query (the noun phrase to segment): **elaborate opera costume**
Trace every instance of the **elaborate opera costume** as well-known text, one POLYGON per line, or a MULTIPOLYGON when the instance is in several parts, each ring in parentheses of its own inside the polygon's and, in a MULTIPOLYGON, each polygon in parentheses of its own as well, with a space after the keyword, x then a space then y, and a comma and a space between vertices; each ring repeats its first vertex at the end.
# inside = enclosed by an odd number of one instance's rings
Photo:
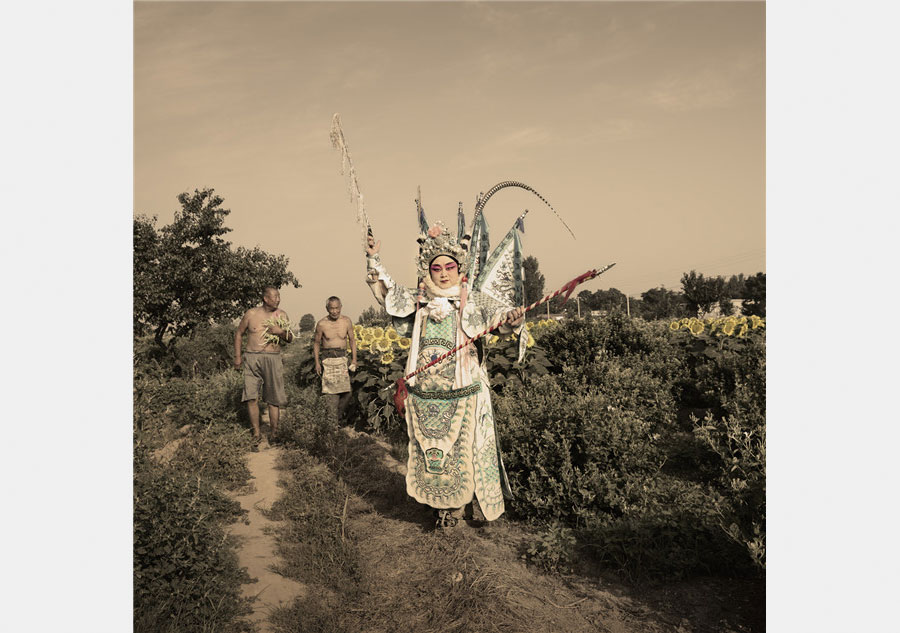
MULTIPOLYGON (((521 183, 501 183, 478 201, 471 234, 465 234, 465 222, 460 209, 456 238, 440 223, 429 226, 419 205, 418 289, 398 285, 386 271, 377 253, 367 257, 368 281, 377 300, 385 307, 400 335, 411 338, 406 374, 413 373, 501 320, 512 310, 524 305, 524 280, 519 232, 522 227, 521 217, 493 252, 488 254, 488 229, 481 210, 489 195, 503 186, 521 183), (430 279, 430 263, 443 254, 459 263, 460 284, 442 289, 430 279), (377 286, 378 282, 383 282, 386 294, 377 286)), ((461 516, 463 507, 476 498, 486 520, 495 520, 504 512, 504 499, 511 496, 499 446, 491 401, 489 380, 478 340, 407 380, 408 394, 405 411, 409 441, 406 483, 409 496, 439 511, 438 525, 454 525, 461 516)), ((524 321, 517 327, 501 326, 501 333, 522 332, 524 321)), ((528 335, 519 337, 519 356, 524 355, 528 335)))

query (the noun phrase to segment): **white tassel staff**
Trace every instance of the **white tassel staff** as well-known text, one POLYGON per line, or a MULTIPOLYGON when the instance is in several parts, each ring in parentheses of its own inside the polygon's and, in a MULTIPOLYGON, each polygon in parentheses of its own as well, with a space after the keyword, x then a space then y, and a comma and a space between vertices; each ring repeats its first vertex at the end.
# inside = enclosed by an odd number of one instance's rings
POLYGON ((336 112, 333 117, 330 135, 333 148, 339 150, 342 155, 341 173, 349 176, 348 188, 351 204, 355 200, 357 204, 357 223, 361 225, 363 246, 367 247, 368 237, 372 236, 372 229, 365 208, 364 197, 360 190, 357 175, 351 159, 349 148, 344 136, 341 125, 340 114, 336 112))

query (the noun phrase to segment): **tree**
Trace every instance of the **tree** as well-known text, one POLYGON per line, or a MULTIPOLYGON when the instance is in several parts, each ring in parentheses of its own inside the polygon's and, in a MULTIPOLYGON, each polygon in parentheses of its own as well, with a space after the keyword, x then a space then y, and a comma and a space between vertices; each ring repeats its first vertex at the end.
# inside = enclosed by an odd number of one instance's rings
POLYGON ((745 296, 742 302, 741 312, 746 316, 755 315, 761 317, 765 317, 766 313, 766 273, 759 272, 754 276, 747 279, 745 283, 745 296))
POLYGON ((746 281, 742 272, 741 274, 731 276, 725 284, 725 295, 731 299, 740 299, 744 298, 745 286, 746 281))
POLYGON ((626 309, 626 295, 614 287, 607 290, 598 289, 592 295, 590 303, 592 309, 601 310, 608 313, 619 312, 625 313, 626 309))
POLYGON ((232 230, 224 225, 230 210, 221 207, 224 198, 215 195, 213 188, 180 194, 177 198, 182 207, 175 215, 173 223, 156 230, 156 217, 137 216, 134 220, 133 239, 134 329, 136 336, 150 329, 158 346, 164 346, 164 335, 171 334, 170 344, 178 338, 192 334, 198 326, 241 316, 245 310, 258 304, 264 288, 269 285, 278 288, 289 283, 296 288, 301 286, 293 273, 287 270, 288 260, 285 256, 266 253, 257 247, 250 249, 239 247, 235 250, 221 237, 232 230))
POLYGON ((664 319, 674 317, 682 317, 686 312, 686 308, 684 298, 682 294, 662 287, 646 290, 641 295, 639 314, 645 319, 649 320, 664 319))
POLYGON ((364 326, 379 326, 383 327, 388 325, 391 323, 391 319, 384 308, 384 307, 375 308, 374 306, 370 306, 361 313, 357 323, 364 326))
POLYGON ((734 306, 730 298, 723 298, 718 301, 719 311, 720 316, 731 316, 734 312, 734 306))
POLYGON ((302 316, 299 322, 299 331, 304 332, 312 331, 315 327, 316 321, 314 315, 310 313, 307 313, 302 316))
POLYGON ((714 305, 718 304, 721 299, 725 297, 725 282, 723 277, 707 278, 691 269, 690 273, 684 273, 681 280, 682 287, 685 300, 694 314, 709 312, 714 305))
MULTIPOLYGON (((539 263, 536 257, 532 256, 527 256, 523 261, 524 280, 525 302, 526 306, 543 298, 545 281, 544 275, 539 270, 539 263)), ((533 316, 535 312, 540 310, 542 306, 529 312, 528 316, 533 316)))

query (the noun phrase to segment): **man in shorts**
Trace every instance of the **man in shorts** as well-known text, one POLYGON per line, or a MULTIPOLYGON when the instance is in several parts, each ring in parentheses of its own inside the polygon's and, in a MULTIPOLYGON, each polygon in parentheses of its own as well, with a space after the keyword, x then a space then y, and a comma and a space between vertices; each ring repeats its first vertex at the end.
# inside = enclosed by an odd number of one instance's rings
POLYGON ((347 317, 341 315, 342 303, 338 297, 332 295, 326 302, 327 317, 320 320, 316 325, 313 348, 316 374, 322 376, 322 393, 326 395, 328 406, 335 423, 339 425, 350 401, 351 393, 349 371, 356 371, 357 349, 352 321, 347 317), (349 342, 352 357, 348 366, 346 349, 349 342))
POLYGON ((278 325, 277 320, 289 321, 287 313, 279 309, 280 293, 275 287, 265 287, 261 306, 251 308, 243 316, 234 336, 234 366, 239 370, 243 364, 244 383, 242 401, 247 402, 254 440, 254 450, 258 450, 261 439, 258 400, 262 386, 262 398, 268 406, 269 423, 272 435, 277 433, 280 409, 288 403, 284 388, 283 369, 280 347, 280 342, 289 343, 294 336, 291 331, 278 325), (248 337, 246 349, 242 360, 241 346, 242 337, 246 330, 248 337), (278 337, 278 343, 266 340, 266 334, 278 337))

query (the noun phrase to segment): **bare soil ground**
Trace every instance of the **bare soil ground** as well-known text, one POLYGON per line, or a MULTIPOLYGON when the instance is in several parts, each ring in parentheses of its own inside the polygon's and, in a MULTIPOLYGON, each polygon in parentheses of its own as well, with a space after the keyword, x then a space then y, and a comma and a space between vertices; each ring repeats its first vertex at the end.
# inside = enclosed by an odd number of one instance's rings
POLYGON ((248 453, 247 459, 248 467, 253 478, 249 489, 233 495, 248 513, 245 519, 230 526, 230 533, 238 537, 241 543, 238 553, 239 562, 242 567, 246 567, 250 576, 256 579, 255 583, 243 585, 242 589, 244 597, 255 597, 253 612, 247 619, 256 624, 260 633, 271 633, 268 618, 274 608, 292 603, 296 598, 305 596, 307 589, 303 584, 274 572, 271 568, 276 558, 276 546, 273 530, 276 523, 266 518, 265 513, 281 493, 278 484, 278 472, 275 467, 281 450, 264 442, 262 451, 248 453))
MULTIPOLYGON (((347 453, 330 465, 353 492, 346 515, 347 534, 355 543, 360 574, 366 581, 349 604, 342 605, 339 624, 332 630, 353 629, 367 633, 415 630, 419 633, 457 631, 654 633, 761 633, 765 630, 763 589, 761 581, 699 579, 639 586, 628 585, 603 570, 578 569, 579 573, 564 575, 547 574, 524 562, 522 554, 528 535, 526 528, 502 518, 492 523, 468 521, 451 530, 435 530, 432 512, 405 496, 405 465, 391 456, 391 446, 374 438, 345 429, 350 439, 347 453)), ((308 586, 270 571, 278 563, 271 523, 261 513, 279 496, 277 460, 282 449, 264 446, 261 452, 248 454, 256 491, 237 499, 250 512, 247 524, 235 524, 235 532, 244 538, 239 560, 259 582, 245 587, 247 595, 258 595, 252 620, 264 631, 284 631, 266 620, 273 608, 295 598, 331 592, 321 587, 308 586)))

